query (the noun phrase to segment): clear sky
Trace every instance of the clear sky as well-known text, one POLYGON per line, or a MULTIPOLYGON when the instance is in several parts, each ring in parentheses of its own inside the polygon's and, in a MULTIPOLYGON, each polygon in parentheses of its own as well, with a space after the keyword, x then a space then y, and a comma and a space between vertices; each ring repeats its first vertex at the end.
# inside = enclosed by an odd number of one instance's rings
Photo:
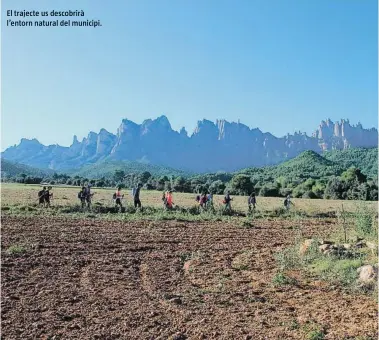
POLYGON ((377 127, 378 75, 377 61, 378 57, 377 0, 237 0, 190 0, 128 0, 122 1, 86 0, 16 0, 2 0, 2 149, 19 142, 22 137, 35 138, 45 144, 71 145, 74 133, 81 139, 91 130, 97 132, 102 128, 115 133, 124 117, 139 123, 146 119, 165 114, 177 131, 184 125, 191 134, 197 121, 206 118, 214 122, 217 118, 238 121, 278 136, 300 130, 311 134, 322 119, 330 118, 336 120, 347 117, 353 123, 361 122, 364 127, 377 127), (6 27, 7 9, 20 10, 84 10, 87 19, 100 19, 103 26, 99 28, 79 27, 6 27))

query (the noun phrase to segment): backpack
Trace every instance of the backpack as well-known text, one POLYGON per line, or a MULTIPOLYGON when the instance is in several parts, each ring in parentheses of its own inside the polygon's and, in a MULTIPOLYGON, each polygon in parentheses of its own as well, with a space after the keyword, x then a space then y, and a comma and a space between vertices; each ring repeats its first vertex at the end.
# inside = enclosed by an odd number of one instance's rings
POLYGON ((113 199, 116 199, 116 193, 113 194, 113 199))
POLYGON ((285 199, 284 202, 284 206, 287 207, 287 199, 285 199))
POLYGON ((82 192, 79 192, 78 194, 78 198, 81 199, 81 196, 82 192))

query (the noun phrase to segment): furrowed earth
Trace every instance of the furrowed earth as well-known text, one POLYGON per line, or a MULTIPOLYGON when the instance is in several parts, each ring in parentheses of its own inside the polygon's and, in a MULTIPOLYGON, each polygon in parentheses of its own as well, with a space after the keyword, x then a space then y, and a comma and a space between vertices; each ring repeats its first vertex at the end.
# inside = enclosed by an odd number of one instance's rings
MULTIPOLYGON (((372 296, 349 293, 338 287, 302 276, 299 271, 290 274, 298 280, 296 285, 273 286, 272 280, 278 270, 274 253, 293 244, 295 233, 293 221, 282 219, 255 220, 253 228, 243 228, 232 221, 192 222, 164 221, 128 221, 76 218, 60 216, 20 216, 4 214, 2 218, 2 258, 1 277, 2 339, 308 339, 307 327, 314 324, 322 327, 326 339, 362 339, 377 338, 377 304, 372 296), (8 252, 12 246, 20 246, 18 251, 8 252)), ((301 226, 305 238, 315 235, 327 235, 336 228, 336 219, 309 219, 301 226)))

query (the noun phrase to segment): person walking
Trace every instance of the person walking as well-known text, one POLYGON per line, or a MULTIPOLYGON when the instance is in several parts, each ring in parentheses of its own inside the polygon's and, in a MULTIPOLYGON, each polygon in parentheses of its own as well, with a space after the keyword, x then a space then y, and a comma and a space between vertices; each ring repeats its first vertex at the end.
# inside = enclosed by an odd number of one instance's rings
POLYGON ((140 207, 138 208, 142 208, 140 198, 140 190, 142 186, 142 185, 140 182, 137 187, 134 191, 134 204, 135 208, 140 207))
POLYGON ((173 207, 173 203, 174 205, 173 200, 172 192, 171 190, 167 192, 166 197, 166 208, 171 210, 173 207))
POLYGON ((50 193, 50 190, 52 190, 52 188, 50 185, 47 189, 46 191, 45 189, 44 196, 44 201, 45 207, 50 207, 50 199, 54 198, 53 197, 53 193, 50 193))
POLYGON ((290 206, 293 205, 294 205, 291 200, 291 199, 290 195, 287 195, 286 199, 284 201, 284 205, 287 211, 291 210, 290 209, 290 206))
POLYGON ((117 208, 118 206, 122 209, 123 207, 122 202, 122 198, 123 200, 124 196, 121 192, 121 187, 119 186, 116 191, 114 195, 115 200, 115 204, 117 208))
POLYGON ((223 202, 225 205, 224 211, 229 210, 227 211, 231 211, 231 201, 234 200, 230 197, 230 193, 228 190, 225 196, 223 202))
POLYGON ((45 196, 46 188, 44 185, 43 189, 38 192, 38 197, 39 205, 40 205, 44 206, 45 204, 45 196))
POLYGON ((86 205, 86 188, 84 185, 81 190, 78 194, 78 197, 81 203, 81 207, 84 208, 86 205))
POLYGON ((94 194, 95 193, 91 193, 91 185, 92 184, 88 183, 86 188, 85 189, 85 200, 87 204, 87 207, 90 208, 91 206, 92 201, 92 197, 94 194))
POLYGON ((207 197, 207 202, 206 204, 208 208, 213 208, 213 194, 211 193, 209 193, 207 197))
POLYGON ((205 194, 204 192, 200 199, 200 202, 199 203, 201 208, 205 210, 206 210, 207 198, 206 192, 205 194))
POLYGON ((256 197, 254 192, 252 193, 251 193, 248 199, 248 207, 250 213, 253 209, 254 212, 256 208, 256 197))

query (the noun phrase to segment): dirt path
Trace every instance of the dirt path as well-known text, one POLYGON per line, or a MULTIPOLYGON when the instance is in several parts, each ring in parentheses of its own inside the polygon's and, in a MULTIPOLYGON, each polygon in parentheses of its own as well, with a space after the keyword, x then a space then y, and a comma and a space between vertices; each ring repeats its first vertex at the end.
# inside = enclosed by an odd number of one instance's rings
MULTIPOLYGON (((57 218, 53 220, 5 216, 2 222, 2 339, 226 339, 304 339, 303 325, 307 322, 313 322, 326 328, 326 339, 342 339, 355 336, 377 336, 377 316, 375 302, 370 297, 349 295, 325 285, 301 280, 298 286, 273 287, 271 281, 277 270, 273 254, 293 241, 294 233, 289 227, 291 222, 279 221, 260 221, 255 229, 246 229, 224 223, 146 222, 127 223, 57 218), (9 255, 5 252, 11 245, 24 245, 27 251, 20 256, 9 255)), ((333 224, 309 220, 304 230, 305 234, 322 233, 329 231, 333 224)))

